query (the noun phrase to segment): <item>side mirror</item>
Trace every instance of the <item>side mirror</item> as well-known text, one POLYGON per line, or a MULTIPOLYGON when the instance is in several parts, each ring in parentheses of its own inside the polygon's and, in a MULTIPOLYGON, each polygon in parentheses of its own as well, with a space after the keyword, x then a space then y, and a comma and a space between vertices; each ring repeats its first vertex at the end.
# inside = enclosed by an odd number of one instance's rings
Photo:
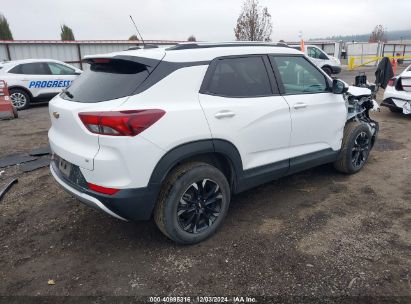
POLYGON ((342 94, 347 92, 349 88, 348 84, 341 80, 334 79, 333 81, 332 88, 332 92, 335 94, 342 94))
POLYGON ((75 72, 74 75, 81 75, 81 72, 75 72))

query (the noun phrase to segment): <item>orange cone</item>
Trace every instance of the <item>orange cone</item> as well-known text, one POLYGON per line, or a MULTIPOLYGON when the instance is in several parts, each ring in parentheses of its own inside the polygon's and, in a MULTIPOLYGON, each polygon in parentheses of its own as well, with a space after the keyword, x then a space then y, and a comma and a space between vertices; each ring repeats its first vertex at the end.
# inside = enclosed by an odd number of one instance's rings
POLYGON ((2 80, 0 80, 0 119, 8 119, 17 118, 17 112, 13 106, 10 99, 9 94, 8 88, 6 82, 2 80))
POLYGON ((305 46, 304 41, 305 40, 301 39, 300 45, 300 49, 304 54, 305 50, 305 46))

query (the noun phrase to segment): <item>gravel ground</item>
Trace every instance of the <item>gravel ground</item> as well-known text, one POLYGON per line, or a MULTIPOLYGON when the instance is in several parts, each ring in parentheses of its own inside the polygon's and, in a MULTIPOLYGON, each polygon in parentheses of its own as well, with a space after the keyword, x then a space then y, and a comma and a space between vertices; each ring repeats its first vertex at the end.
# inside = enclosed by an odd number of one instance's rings
MULTIPOLYGON (((13 176, 20 176, 19 183, 11 189, 0 203, 0 295, 50 295, 91 296, 194 295, 255 295, 312 296, 319 299, 328 296, 407 296, 411 300, 411 131, 411 117, 392 113, 384 107, 381 112, 372 115, 380 122, 380 136, 366 166, 360 173, 350 176, 338 174, 331 166, 326 165, 272 182, 234 197, 225 223, 214 237, 196 246, 177 246, 161 234, 152 222, 125 223, 86 207, 58 187, 46 167, 23 175, 17 166, 6 168, 0 179, 0 187, 13 176), (47 284, 50 279, 54 280, 54 285, 47 284)), ((47 106, 42 105, 20 112, 20 119, 0 122, 0 156, 26 151, 47 144, 47 131, 50 125, 47 106)), ((342 78, 350 82, 357 73, 343 71, 342 78)))

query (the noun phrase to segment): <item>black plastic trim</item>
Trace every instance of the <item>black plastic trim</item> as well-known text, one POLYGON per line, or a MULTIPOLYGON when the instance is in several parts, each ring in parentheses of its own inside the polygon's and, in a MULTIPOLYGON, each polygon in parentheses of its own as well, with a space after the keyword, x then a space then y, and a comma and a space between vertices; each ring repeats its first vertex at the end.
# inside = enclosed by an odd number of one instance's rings
POLYGON ((98 193, 67 179, 57 168, 56 164, 52 162, 53 169, 60 179, 76 190, 94 197, 104 204, 110 210, 126 219, 137 221, 138 220, 147 220, 151 218, 162 185, 168 174, 175 166, 193 156, 210 153, 215 153, 223 156, 228 160, 232 170, 232 193, 239 193, 257 186, 274 180, 286 175, 292 174, 303 170, 323 164, 335 161, 338 157, 339 152, 328 149, 258 167, 247 170, 243 170, 242 161, 239 152, 233 144, 225 140, 219 139, 211 139, 193 142, 176 147, 162 157, 156 166, 153 172, 147 187, 121 190, 113 195, 106 195, 98 193))
POLYGON ((54 171, 57 176, 68 185, 78 191, 96 198, 109 209, 115 213, 126 219, 137 221, 142 220, 148 220, 150 219, 156 202, 160 187, 160 185, 152 184, 147 187, 127 189, 123 189, 113 195, 107 195, 96 192, 75 183, 62 174, 54 162, 51 162, 54 171))
POLYGON ((214 147, 213 142, 210 138, 209 140, 205 140, 197 141, 181 145, 174 148, 165 154, 156 165, 150 178, 149 184, 162 184, 170 170, 174 167, 180 162, 193 156, 208 153, 214 153, 214 147))
POLYGON ((322 150, 304 155, 296 157, 290 159, 290 168, 287 173, 287 175, 293 174, 298 172, 312 168, 320 165, 333 162, 337 160, 339 155, 339 151, 335 151, 331 149, 322 150))
POLYGON ((218 139, 211 139, 193 142, 176 147, 161 158, 152 173, 149 184, 161 185, 170 171, 177 165, 193 156, 210 153, 215 153, 224 156, 229 162, 233 174, 232 179, 233 193, 238 193, 289 174, 291 174, 323 164, 335 161, 338 157, 339 152, 331 149, 327 149, 301 156, 250 169, 244 170, 240 153, 234 145, 226 140, 218 139))
MULTIPOLYGON (((393 101, 392 98, 386 98, 386 99, 382 101, 381 106, 384 106, 390 108, 397 109, 401 109, 402 111, 402 108, 397 106, 396 105, 393 101)), ((407 101, 408 100, 400 99, 401 100, 407 101)))
POLYGON ((250 42, 252 43, 230 43, 208 44, 202 44, 192 43, 178 44, 174 46, 170 47, 165 50, 170 51, 177 50, 196 49, 212 48, 225 47, 245 47, 250 46, 271 47, 289 47, 289 46, 283 43, 254 43, 250 42))
POLYGON ((236 193, 242 192, 246 190, 250 189, 262 184, 275 180, 282 177, 286 175, 289 169, 289 159, 284 160, 275 163, 254 168, 243 171, 239 179, 236 190, 236 193))

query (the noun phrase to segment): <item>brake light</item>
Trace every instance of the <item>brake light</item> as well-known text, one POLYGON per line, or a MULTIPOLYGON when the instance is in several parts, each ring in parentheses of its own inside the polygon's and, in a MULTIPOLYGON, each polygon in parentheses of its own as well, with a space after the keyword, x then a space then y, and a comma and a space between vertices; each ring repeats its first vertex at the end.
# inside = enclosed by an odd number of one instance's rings
POLYGON ((395 78, 393 78, 389 80, 387 84, 389 86, 394 86, 395 82, 395 78))
POLYGON ((110 61, 110 59, 104 58, 96 58, 92 59, 92 62, 95 63, 109 63, 110 61))
POLYGON ((99 193, 110 195, 113 195, 119 191, 119 189, 109 188, 101 186, 96 185, 91 183, 88 183, 88 185, 89 189, 99 193))
POLYGON ((0 81, 0 96, 8 96, 9 94, 7 85, 5 81, 1 80, 0 81))
POLYGON ((97 134, 115 136, 135 136, 147 129, 161 118, 165 113, 165 111, 158 109, 148 109, 146 110, 113 111, 107 112, 87 112, 79 113, 80 119, 90 132, 97 134))

